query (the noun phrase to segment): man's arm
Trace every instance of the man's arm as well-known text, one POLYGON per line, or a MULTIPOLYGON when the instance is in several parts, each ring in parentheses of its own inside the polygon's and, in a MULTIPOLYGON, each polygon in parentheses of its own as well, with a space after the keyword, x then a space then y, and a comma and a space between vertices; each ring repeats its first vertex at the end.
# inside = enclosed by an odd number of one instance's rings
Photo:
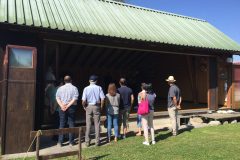
POLYGON ((175 106, 179 105, 177 103, 177 99, 175 95, 172 99, 173 99, 173 103, 175 106))
POLYGON ((104 103, 104 99, 101 99, 101 111, 103 109, 104 103))
POLYGON ((73 95, 73 97, 71 101, 66 105, 66 109, 67 109, 71 106, 75 104, 76 105, 77 104, 78 96, 79 96, 78 89, 76 88, 74 88, 73 95))
POLYGON ((82 95, 82 105, 85 111, 86 111, 87 102, 86 93, 86 88, 84 88, 82 95))
POLYGON ((130 111, 132 107, 134 102, 134 96, 135 95, 131 94, 131 106, 130 111))
POLYGON ((76 99, 72 99, 66 106, 66 110, 67 109, 74 104, 77 100, 76 99))
POLYGON ((100 88, 100 93, 101 105, 101 109, 103 109, 105 96, 103 91, 101 87, 100 88))
POLYGON ((63 112, 64 111, 66 110, 66 107, 58 97, 56 97, 57 102, 63 112))
POLYGON ((181 109, 182 97, 180 95, 179 101, 177 107, 179 109, 181 109))
POLYGON ((85 110, 86 110, 86 106, 87 106, 86 100, 82 100, 82 105, 84 109, 85 110))

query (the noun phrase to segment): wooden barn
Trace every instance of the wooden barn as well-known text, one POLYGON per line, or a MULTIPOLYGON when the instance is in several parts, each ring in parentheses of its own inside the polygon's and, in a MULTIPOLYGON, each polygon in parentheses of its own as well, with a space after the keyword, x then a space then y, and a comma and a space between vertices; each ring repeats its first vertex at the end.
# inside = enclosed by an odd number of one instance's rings
MULTIPOLYGON (((240 54, 240 46, 235 42, 205 20, 154 10, 107 0, 0 0, 0 100, 1 134, 1 146, 2 154, 16 153, 26 151, 29 145, 29 136, 31 130, 41 129, 50 124, 53 118, 49 112, 49 107, 45 102, 46 75, 52 67, 52 74, 58 82, 68 73, 73 79, 73 84, 77 86, 80 93, 87 84, 89 75, 96 74, 100 77, 99 83, 105 90, 110 82, 118 82, 119 78, 123 76, 127 78, 129 87, 133 88, 135 95, 139 91, 141 82, 151 82, 158 97, 156 107, 158 112, 166 109, 168 86, 165 80, 169 75, 174 75, 181 90, 184 102, 183 109, 190 109, 207 108, 211 110, 217 110, 219 106, 225 106, 238 110, 240 99, 234 86, 238 86, 240 79, 238 75, 239 69, 234 72, 231 61, 233 54, 240 54)), ((77 116, 77 120, 84 120, 85 114, 79 102, 77 116)))

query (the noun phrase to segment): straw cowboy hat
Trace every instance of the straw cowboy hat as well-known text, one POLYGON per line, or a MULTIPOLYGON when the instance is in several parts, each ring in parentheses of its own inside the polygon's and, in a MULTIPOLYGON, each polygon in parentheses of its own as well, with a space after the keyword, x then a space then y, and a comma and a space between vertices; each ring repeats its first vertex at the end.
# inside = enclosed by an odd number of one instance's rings
POLYGON ((174 76, 169 76, 168 79, 165 80, 168 82, 175 82, 176 80, 175 81, 174 76))

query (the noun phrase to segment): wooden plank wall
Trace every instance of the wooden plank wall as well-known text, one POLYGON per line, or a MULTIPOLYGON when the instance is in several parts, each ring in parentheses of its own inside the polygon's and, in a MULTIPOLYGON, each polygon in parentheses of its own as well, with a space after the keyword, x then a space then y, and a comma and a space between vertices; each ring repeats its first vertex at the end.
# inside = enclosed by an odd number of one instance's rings
MULTIPOLYGON (((2 47, 0 45, 0 129, 1 127, 1 117, 2 103, 3 103, 2 100, 2 94, 3 90, 2 92, 3 88, 3 66, 4 52, 2 47)), ((1 133, 0 131, 0 135, 1 137, 1 133)))
POLYGON ((195 62, 196 68, 196 78, 197 98, 197 102, 200 103, 207 103, 207 99, 208 83, 208 58, 206 57, 197 57, 196 60, 196 64, 195 62))
POLYGON ((223 57, 218 57, 218 102, 220 106, 227 106, 227 102, 225 100, 228 93, 231 92, 231 88, 230 90, 231 84, 231 66, 232 64, 226 62, 227 57, 225 56, 221 56, 223 57), (225 90, 227 89, 227 91, 225 90), (226 89, 225 88, 226 86, 226 89))

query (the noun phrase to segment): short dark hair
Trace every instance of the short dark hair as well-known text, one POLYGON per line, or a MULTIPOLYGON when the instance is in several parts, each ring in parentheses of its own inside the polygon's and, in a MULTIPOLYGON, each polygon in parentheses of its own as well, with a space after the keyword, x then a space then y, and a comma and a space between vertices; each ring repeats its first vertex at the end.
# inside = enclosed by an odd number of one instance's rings
POLYGON ((126 79, 124 78, 120 78, 119 82, 121 86, 122 85, 126 85, 126 79))
POLYGON ((70 76, 68 75, 67 74, 64 78, 64 82, 66 83, 70 83, 72 80, 70 76))
POLYGON ((145 90, 148 91, 146 92, 152 94, 153 92, 153 90, 152 83, 149 83, 145 85, 145 89, 146 88, 145 90))

